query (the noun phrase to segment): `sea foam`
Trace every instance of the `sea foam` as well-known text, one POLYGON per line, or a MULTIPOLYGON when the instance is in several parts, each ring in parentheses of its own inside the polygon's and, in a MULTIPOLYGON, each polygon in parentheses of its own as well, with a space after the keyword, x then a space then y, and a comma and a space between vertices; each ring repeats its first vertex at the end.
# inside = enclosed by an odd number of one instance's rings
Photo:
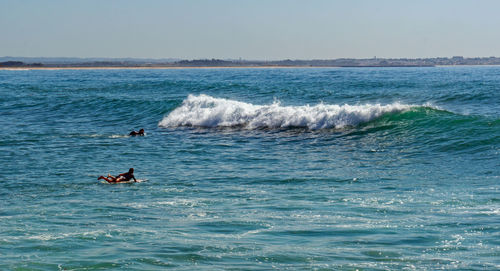
POLYGON ((342 128, 348 126, 353 126, 373 120, 387 113, 395 113, 409 110, 412 106, 399 103, 395 103, 384 105, 376 104, 354 105, 331 105, 322 103, 312 106, 308 105, 298 106, 282 106, 278 100, 269 105, 258 105, 221 98, 215 98, 204 94, 196 96, 189 95, 182 104, 159 122, 159 127, 175 127, 184 126, 207 127, 244 127, 248 129, 301 127, 313 130, 333 128, 342 128))

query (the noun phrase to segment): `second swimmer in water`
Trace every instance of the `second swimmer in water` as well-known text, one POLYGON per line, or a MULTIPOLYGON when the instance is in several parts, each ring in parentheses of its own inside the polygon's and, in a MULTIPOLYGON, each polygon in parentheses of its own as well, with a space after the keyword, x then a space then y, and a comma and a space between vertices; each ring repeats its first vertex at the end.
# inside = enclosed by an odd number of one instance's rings
POLYGON ((137 133, 135 130, 130 132, 129 135, 132 136, 144 136, 144 129, 140 129, 137 133))

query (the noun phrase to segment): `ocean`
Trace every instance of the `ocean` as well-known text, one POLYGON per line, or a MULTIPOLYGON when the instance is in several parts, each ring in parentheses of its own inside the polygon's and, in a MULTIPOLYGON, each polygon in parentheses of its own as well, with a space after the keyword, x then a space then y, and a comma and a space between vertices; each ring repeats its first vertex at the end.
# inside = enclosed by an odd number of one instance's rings
POLYGON ((47 70, 0 70, 0 270, 404 270, 500 270, 500 66, 463 67, 393 68, 278 68, 47 70), (134 167, 138 183, 109 184, 96 177, 125 172, 134 167), (146 136, 128 137, 128 132, 145 128, 146 136))

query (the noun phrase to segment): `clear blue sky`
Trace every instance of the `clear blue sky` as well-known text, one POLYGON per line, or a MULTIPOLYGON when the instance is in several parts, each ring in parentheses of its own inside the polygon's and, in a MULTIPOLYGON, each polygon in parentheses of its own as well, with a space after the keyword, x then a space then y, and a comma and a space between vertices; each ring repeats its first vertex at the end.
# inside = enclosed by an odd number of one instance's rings
POLYGON ((500 0, 422 0, 414 1, 392 0, 351 0, 347 1, 323 0, 298 1, 246 0, 84 0, 78 1, 56 0, 0 0, 0 56, 66 57, 114 57, 181 58, 191 59, 200 58, 289 59, 338 58, 402 57, 473 56, 500 56, 500 0))

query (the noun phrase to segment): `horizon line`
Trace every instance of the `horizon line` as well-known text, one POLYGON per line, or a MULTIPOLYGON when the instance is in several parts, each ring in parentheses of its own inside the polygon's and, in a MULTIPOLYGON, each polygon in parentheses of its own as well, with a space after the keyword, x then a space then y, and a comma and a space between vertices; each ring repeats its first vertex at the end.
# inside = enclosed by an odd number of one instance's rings
POLYGON ((294 61, 309 60, 331 60, 346 59, 359 60, 382 59, 408 59, 412 60, 421 59, 453 58, 461 58, 465 59, 476 58, 500 58, 500 57, 496 56, 468 56, 455 55, 451 56, 445 56, 423 57, 379 57, 375 56, 371 57, 362 57, 358 58, 354 57, 321 58, 292 58, 270 59, 262 59, 238 58, 221 58, 209 57, 191 58, 169 57, 101 57, 97 56, 91 57, 67 56, 0 56, 0 59, 5 58, 23 58, 30 59, 28 58, 51 59, 111 59, 109 60, 118 59, 145 60, 216 60, 239 61, 279 61, 290 60, 294 61))

